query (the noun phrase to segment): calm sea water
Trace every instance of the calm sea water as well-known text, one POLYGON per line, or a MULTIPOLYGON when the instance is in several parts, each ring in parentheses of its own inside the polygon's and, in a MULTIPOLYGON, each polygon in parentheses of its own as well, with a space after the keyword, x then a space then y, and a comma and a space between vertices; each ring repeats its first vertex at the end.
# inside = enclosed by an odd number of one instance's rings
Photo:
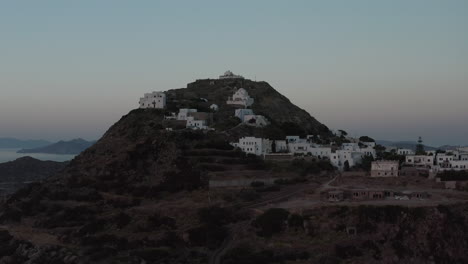
POLYGON ((21 153, 15 153, 20 149, 4 149, 0 148, 0 163, 11 161, 15 160, 21 157, 28 156, 41 160, 60 161, 58 162, 67 161, 72 159, 77 155, 67 155, 45 154, 39 154, 27 153, 29 154, 21 153))

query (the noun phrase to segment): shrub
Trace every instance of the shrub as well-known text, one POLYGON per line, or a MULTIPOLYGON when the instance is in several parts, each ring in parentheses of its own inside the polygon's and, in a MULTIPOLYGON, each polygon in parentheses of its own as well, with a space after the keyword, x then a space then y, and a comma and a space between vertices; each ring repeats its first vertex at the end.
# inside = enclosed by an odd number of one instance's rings
POLYGON ((269 237, 276 233, 283 231, 285 224, 285 222, 290 214, 287 210, 279 208, 273 208, 266 211, 266 212, 259 216, 253 221, 252 225, 260 229, 257 235, 269 237))
POLYGON ((293 214, 289 216, 288 222, 288 226, 291 228, 303 228, 304 220, 302 216, 298 214, 293 214))
POLYGON ((256 188, 262 187, 266 184, 264 182, 260 181, 254 181, 250 183, 251 187, 256 188))
POLYGON ((198 210, 198 216, 201 223, 206 224, 210 226, 220 226, 224 225, 233 221, 233 216, 232 212, 228 209, 226 208, 222 208, 218 206, 212 206, 210 207, 202 208, 198 210))

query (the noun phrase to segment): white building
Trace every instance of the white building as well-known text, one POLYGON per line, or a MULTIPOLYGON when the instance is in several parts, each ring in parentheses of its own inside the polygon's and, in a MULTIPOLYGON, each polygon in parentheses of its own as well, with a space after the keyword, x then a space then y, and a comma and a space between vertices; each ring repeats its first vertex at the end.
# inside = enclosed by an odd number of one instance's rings
POLYGON ((445 162, 449 163, 454 160, 455 156, 453 155, 442 154, 438 154, 436 157, 436 164, 439 165, 443 164, 445 162))
POLYGON ((270 123, 267 118, 261 115, 245 115, 244 118, 244 123, 250 125, 252 125, 258 127, 263 127, 269 125, 270 123))
POLYGON ((240 75, 236 75, 232 73, 232 72, 228 70, 224 74, 219 76, 219 79, 244 79, 244 77, 240 75))
POLYGON ((408 165, 423 167, 430 167, 430 168, 434 166, 434 156, 420 155, 408 155, 407 154, 405 163, 408 165))
POLYGON ((376 142, 365 142, 364 141, 360 142, 360 143, 368 147, 369 148, 374 148, 376 146, 376 142))
POLYGON ((310 151, 311 147, 311 144, 305 141, 300 141, 296 142, 292 142, 288 143, 288 149, 290 153, 307 155, 310 151))
POLYGON ((358 143, 343 143, 342 145, 342 149, 344 150, 351 151, 358 151, 360 148, 358 143))
MULTIPOLYGON (((289 152, 288 145, 286 141, 287 140, 274 140, 273 143, 274 141, 275 148, 274 148, 276 153, 285 153, 289 152)), ((273 150, 273 145, 272 147, 272 152, 273 150)))
POLYGON ((228 98, 227 104, 232 105, 241 105, 245 107, 249 107, 250 106, 254 103, 254 99, 250 97, 248 93, 244 88, 240 88, 235 92, 233 96, 228 98))
POLYGON ((242 122, 245 122, 245 118, 243 118, 247 115, 254 115, 254 113, 252 109, 236 109, 235 112, 235 116, 239 118, 242 122))
POLYGON ((212 104, 210 107, 210 109, 214 111, 218 111, 219 107, 217 104, 212 104))
POLYGON ((405 155, 403 156, 409 155, 413 155, 416 153, 413 150, 409 149, 400 149, 400 147, 397 151, 397 154, 400 155, 405 155))
POLYGON ((293 143, 300 142, 301 140, 299 136, 286 136, 286 142, 289 143, 293 143))
POLYGON ((146 93, 145 92, 144 97, 140 98, 139 102, 140 108, 151 108, 162 109, 166 107, 166 94, 163 92, 153 92, 151 93, 146 93))
POLYGON ((186 127, 191 129, 198 130, 204 129, 208 129, 207 122, 206 120, 196 120, 194 117, 190 116, 187 118, 187 122, 186 127))
POLYGON ((371 164, 371 177, 396 177, 398 176, 399 166, 399 161, 373 161, 371 164))
POLYGON ((244 138, 240 138, 238 143, 232 143, 233 146, 236 147, 240 148, 243 152, 253 154, 259 156, 264 155, 271 152, 271 141, 268 139, 259 138, 253 137, 242 137, 244 138))
POLYGON ((198 112, 197 111, 197 109, 190 109, 182 108, 184 109, 180 109, 177 117, 177 120, 188 120, 189 114, 190 113, 198 112))
POLYGON ((356 152, 345 150, 336 150, 336 152, 332 153, 331 152, 330 159, 331 164, 340 170, 344 170, 345 168, 345 164, 348 163, 349 167, 349 168, 354 167, 354 166, 362 161, 362 155, 360 152, 356 152))
POLYGON ((330 158, 332 151, 330 147, 313 147, 309 149, 309 152, 314 156, 322 159, 323 158, 330 158))

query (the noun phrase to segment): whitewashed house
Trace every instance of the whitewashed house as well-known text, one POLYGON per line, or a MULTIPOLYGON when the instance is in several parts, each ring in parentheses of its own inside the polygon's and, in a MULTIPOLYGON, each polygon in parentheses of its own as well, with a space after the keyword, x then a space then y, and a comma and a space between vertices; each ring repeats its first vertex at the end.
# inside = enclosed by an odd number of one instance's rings
POLYGON ((332 153, 332 149, 329 147, 313 147, 309 149, 309 151, 312 155, 313 156, 317 157, 321 159, 326 158, 330 158, 330 157, 332 153))
POLYGON ((371 177, 398 177, 399 167, 399 161, 373 161, 371 164, 371 177))
POLYGON ((177 117, 177 120, 187 120, 189 116, 189 113, 192 113, 197 112, 197 109, 190 109, 182 108, 184 109, 180 109, 177 117))
POLYGON ((360 143, 363 145, 369 147, 367 148, 372 148, 376 147, 376 142, 369 142, 361 141, 360 143))
POLYGON ((236 147, 240 148, 243 152, 256 155, 259 156, 271 153, 271 144, 272 142, 268 139, 259 138, 253 137, 242 137, 244 138, 240 138, 238 143, 230 143, 235 147, 236 147))
POLYGON ((163 92, 153 92, 151 93, 146 93, 145 92, 144 97, 140 98, 139 102, 140 108, 149 108, 164 109, 166 106, 166 94, 163 92))
POLYGON ((250 97, 248 93, 244 88, 240 88, 235 92, 233 96, 228 98, 227 104, 232 105, 241 105, 245 107, 249 107, 250 106, 254 103, 254 99, 250 97))
POLYGON ((187 119, 187 122, 186 127, 195 130, 201 130, 208 129, 207 122, 206 120, 196 120, 193 116, 189 116, 187 119))
POLYGON ((340 170, 344 170, 346 162, 348 163, 350 168, 354 166, 362 161, 362 154, 358 152, 356 152, 345 150, 336 150, 335 152, 330 154, 330 160, 331 164, 340 170))
POLYGON ((239 118, 242 122, 245 122, 245 116, 248 115, 254 115, 254 113, 252 109, 236 109, 235 112, 235 116, 239 118))
POLYGON ((343 143, 342 145, 342 149, 344 150, 351 151, 358 151, 360 148, 358 143, 343 143))
POLYGON ((442 154, 438 154, 436 157, 436 164, 439 165, 440 165, 445 162, 449 162, 448 163, 454 160, 455 156, 453 155, 442 154))
POLYGON ((413 150, 409 149, 405 149, 401 148, 400 150, 400 147, 397 151, 397 154, 400 155, 404 155, 404 156, 409 155, 413 155, 416 153, 413 150))
POLYGON ((274 149, 274 152, 279 153, 287 153, 289 152, 288 145, 286 141, 287 140, 276 140, 272 141, 272 153, 274 149), (273 147, 274 144, 274 148, 273 147))
POLYGON ((218 111, 219 110, 219 106, 216 104, 212 104, 210 107, 210 109, 214 111, 218 111))
POLYGON ((289 143, 293 143, 300 142, 301 140, 299 136, 286 136, 286 142, 289 143))
POLYGON ((288 143, 288 149, 290 153, 307 155, 310 152, 311 144, 305 141, 299 141, 297 142, 292 142, 288 143))
POLYGON ((434 156, 420 155, 407 155, 405 159, 405 163, 408 165, 422 167, 428 167, 430 168, 434 166, 434 156))
POLYGON ((263 127, 269 125, 270 123, 268 120, 268 119, 261 115, 245 115, 244 118, 244 122, 245 124, 254 126, 259 127, 263 127))

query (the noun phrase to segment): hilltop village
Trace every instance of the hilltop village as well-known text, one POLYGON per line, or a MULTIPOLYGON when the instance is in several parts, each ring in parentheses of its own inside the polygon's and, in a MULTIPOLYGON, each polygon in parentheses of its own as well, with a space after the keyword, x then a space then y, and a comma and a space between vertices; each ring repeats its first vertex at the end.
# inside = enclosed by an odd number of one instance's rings
MULTIPOLYGON (((331 131, 337 142, 332 141, 325 144, 320 135, 306 135, 302 138, 298 135, 287 135, 282 139, 272 139, 263 137, 245 136, 241 137, 236 141, 229 143, 234 147, 241 150, 247 154, 255 155, 265 160, 291 160, 298 157, 314 158, 327 161, 339 171, 346 172, 358 169, 363 169, 369 171, 368 177, 396 177, 408 174, 426 175, 431 179, 444 172, 459 171, 468 171, 468 147, 446 151, 424 151, 424 148, 417 150, 381 146, 376 144, 375 140, 366 136, 355 138, 351 137, 343 130, 331 131)), ((246 89, 241 87, 236 87, 234 93, 226 99, 225 104, 234 108, 231 115, 239 121, 238 126, 249 126, 259 128, 267 127, 270 123, 266 116, 255 114, 252 108, 255 104, 256 98, 252 98, 246 89)), ((179 128, 210 131, 215 130, 213 120, 213 114, 220 110, 220 105, 203 98, 198 99, 210 105, 209 112, 202 112, 197 109, 181 108, 176 112, 166 112, 165 119, 177 122, 179 128)), ((166 109, 167 103, 167 96, 165 92, 152 92, 144 95, 139 102, 140 108, 166 109)), ((216 80, 209 80, 210 85, 217 81, 236 80, 244 80, 244 77, 227 71, 216 80)), ((165 128, 169 131, 174 128, 165 128)))

